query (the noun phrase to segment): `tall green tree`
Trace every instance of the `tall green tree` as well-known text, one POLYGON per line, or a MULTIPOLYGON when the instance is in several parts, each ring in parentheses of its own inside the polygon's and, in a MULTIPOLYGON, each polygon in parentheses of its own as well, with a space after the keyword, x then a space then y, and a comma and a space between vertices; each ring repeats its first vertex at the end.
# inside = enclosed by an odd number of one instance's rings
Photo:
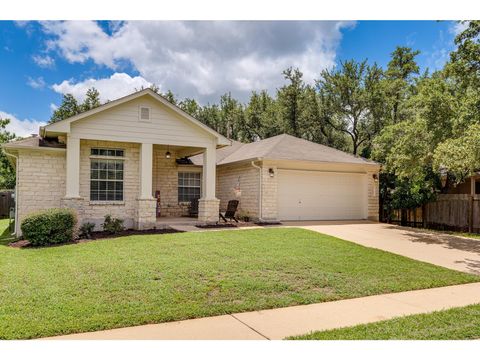
POLYGON ((88 89, 86 93, 86 97, 84 101, 81 105, 80 108, 82 112, 90 110, 95 108, 101 105, 100 98, 100 94, 98 90, 93 87, 88 89))
POLYGON ((368 66, 366 60, 358 63, 354 59, 349 61, 341 62, 340 67, 332 70, 327 69, 322 71, 320 79, 317 82, 317 87, 323 99, 325 104, 331 107, 330 112, 332 118, 326 119, 330 125, 337 131, 344 133, 351 139, 351 149, 353 154, 358 154, 362 147, 368 146, 376 133, 379 130, 378 121, 370 106, 372 103, 370 97, 373 89, 378 86, 379 77, 375 74, 379 73, 379 69, 376 65, 368 66))
POLYGON ((244 112, 243 105, 237 100, 232 97, 231 93, 227 93, 222 95, 220 101, 220 133, 228 138, 236 140, 243 140, 240 138, 241 130, 245 124, 244 117, 244 112))
MULTIPOLYGON (((0 150, 0 189, 14 189, 16 180, 15 175, 15 170, 12 166, 5 153, 2 146, 0 150)), ((0 118, 0 145, 8 142, 16 138, 15 134, 11 133, 5 129, 10 122, 10 119, 4 119, 0 118)))
POLYGON ((297 68, 294 69, 291 67, 283 71, 284 78, 288 80, 288 84, 281 87, 277 92, 277 98, 279 114, 284 127, 284 132, 299 137, 301 136, 300 116, 301 106, 300 104, 305 86, 302 72, 297 68))
POLYGON ((407 118, 406 109, 405 107, 406 101, 414 89, 415 75, 419 75, 419 67, 417 64, 415 59, 420 53, 419 51, 415 51, 408 47, 397 47, 391 54, 391 59, 387 67, 385 74, 385 83, 386 99, 389 105, 391 113, 391 123, 394 124, 407 118))
POLYGON ((54 111, 48 123, 54 123, 76 115, 80 113, 82 109, 81 105, 79 105, 75 97, 71 94, 64 94, 61 105, 54 111))
MULTIPOLYGON (((166 93, 162 94, 161 95, 171 103, 175 105, 177 105, 178 101, 176 95, 170 90, 169 89, 166 93)), ((156 92, 158 92, 157 90, 156 92)))
POLYGON ((277 122, 276 105, 274 100, 265 89, 259 92, 253 91, 251 95, 248 103, 245 109, 245 125, 242 131, 242 140, 245 141, 250 142, 262 139, 280 134, 282 130, 281 125, 277 122))
POLYGON ((184 111, 190 115, 196 118, 198 118, 199 115, 201 110, 201 106, 199 105, 195 99, 190 98, 186 98, 184 99, 178 103, 178 106, 184 111))
POLYGON ((453 179, 455 183, 459 183, 465 180, 475 172, 480 170, 480 124, 476 123, 470 126, 461 137, 447 139, 436 147, 434 154, 433 169, 438 170, 444 168, 448 170, 449 176, 453 179))

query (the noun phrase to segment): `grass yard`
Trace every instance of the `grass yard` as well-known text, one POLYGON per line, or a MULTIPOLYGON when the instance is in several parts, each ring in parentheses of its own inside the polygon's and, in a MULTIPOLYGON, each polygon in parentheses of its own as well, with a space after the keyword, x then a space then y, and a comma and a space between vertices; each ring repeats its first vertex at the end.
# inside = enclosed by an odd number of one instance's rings
POLYGON ((0 339, 33 338, 200 317, 230 313, 328 301, 371 295, 479 281, 479 277, 450 270, 381 251, 364 247, 332 237, 302 229, 286 228, 134 236, 47 248, 21 249, 0 245, 0 339))
POLYGON ((465 307, 455 308, 426 314, 406 316, 384 321, 333 330, 311 333, 313 334, 289 338, 299 340, 387 340, 391 339, 404 340, 457 340, 480 339, 480 304, 465 307))

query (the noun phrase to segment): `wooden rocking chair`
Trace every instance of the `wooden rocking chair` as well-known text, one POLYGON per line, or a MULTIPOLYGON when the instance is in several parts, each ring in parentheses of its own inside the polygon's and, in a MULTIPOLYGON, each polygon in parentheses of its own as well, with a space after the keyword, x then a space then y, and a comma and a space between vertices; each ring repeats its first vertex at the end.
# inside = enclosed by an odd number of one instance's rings
POLYGON ((226 212, 224 213, 226 214, 219 213, 220 218, 227 222, 227 219, 232 220, 233 220, 238 223, 238 221, 235 217, 236 212, 238 207, 239 201, 237 200, 230 200, 228 203, 226 212))

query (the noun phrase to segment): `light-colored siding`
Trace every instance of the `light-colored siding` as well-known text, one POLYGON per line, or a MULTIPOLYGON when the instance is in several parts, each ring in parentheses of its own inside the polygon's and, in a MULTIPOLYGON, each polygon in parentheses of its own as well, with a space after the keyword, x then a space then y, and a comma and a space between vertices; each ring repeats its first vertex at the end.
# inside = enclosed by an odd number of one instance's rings
POLYGON ((220 210, 225 211, 229 200, 239 200, 239 213, 242 214, 251 216, 253 218, 258 218, 259 198, 259 170, 255 168, 250 164, 242 164, 244 165, 221 166, 217 167, 216 197, 220 200, 220 210), (240 179, 241 196, 237 197, 234 191, 234 188, 240 179))
POLYGON ((61 200, 65 194, 65 151, 19 150, 17 170, 18 176, 18 185, 17 189, 18 199, 18 215, 19 223, 16 230, 19 231, 21 222, 27 215, 33 212, 50 208, 61 207, 61 200))
POLYGON ((148 96, 144 96, 72 123, 71 128, 71 136, 84 139, 136 142, 148 142, 156 144, 164 144, 203 147, 213 143, 214 137, 158 102, 148 96), (139 106, 146 106, 150 108, 151 121, 139 121, 139 106))

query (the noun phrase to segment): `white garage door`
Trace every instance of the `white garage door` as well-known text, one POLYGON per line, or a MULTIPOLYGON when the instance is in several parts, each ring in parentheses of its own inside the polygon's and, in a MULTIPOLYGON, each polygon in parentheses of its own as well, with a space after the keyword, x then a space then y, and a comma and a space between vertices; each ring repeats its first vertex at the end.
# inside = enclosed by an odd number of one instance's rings
POLYGON ((366 174, 334 173, 316 171, 278 170, 278 208, 280 220, 343 220, 366 219, 367 213, 366 174))

